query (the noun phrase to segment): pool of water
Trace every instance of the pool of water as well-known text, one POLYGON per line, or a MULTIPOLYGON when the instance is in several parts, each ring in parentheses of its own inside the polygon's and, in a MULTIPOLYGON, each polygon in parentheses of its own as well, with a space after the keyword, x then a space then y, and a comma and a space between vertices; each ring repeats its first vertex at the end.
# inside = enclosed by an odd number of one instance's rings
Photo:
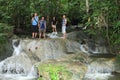
MULTIPOLYGON (((84 80, 120 80, 120 74, 117 74, 113 75, 109 73, 105 73, 103 74, 87 74, 85 79, 84 77, 84 80)), ((16 74, 0 74, 0 80, 37 80, 35 77, 31 76, 22 75, 16 74)))
POLYGON ((31 76, 22 75, 14 74, 15 75, 11 74, 0 74, 0 80, 36 80, 35 77, 31 76))
POLYGON ((120 80, 120 74, 116 74, 114 75, 107 80, 120 80))

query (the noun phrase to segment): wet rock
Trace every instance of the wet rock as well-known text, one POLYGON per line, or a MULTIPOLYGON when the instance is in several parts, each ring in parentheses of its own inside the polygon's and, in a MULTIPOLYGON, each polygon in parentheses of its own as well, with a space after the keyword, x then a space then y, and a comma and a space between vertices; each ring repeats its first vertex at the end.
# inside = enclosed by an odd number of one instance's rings
POLYGON ((28 74, 32 66, 31 60, 28 58, 30 57, 28 57, 23 53, 22 53, 19 55, 10 57, 6 59, 1 63, 0 64, 0 70, 1 68, 0 73, 5 73, 18 74, 24 74, 22 73, 28 74))
POLYGON ((13 45, 15 45, 15 47, 19 47, 18 46, 20 42, 20 40, 14 40, 13 45))
POLYGON ((74 41, 59 39, 53 39, 37 40, 25 39, 23 40, 22 40, 20 44, 21 46, 23 51, 25 51, 27 55, 31 58, 32 62, 35 63, 39 61, 43 61, 47 59, 58 59, 56 58, 67 56, 66 52, 67 53, 71 53, 69 52, 75 53, 79 51, 80 51, 79 45, 80 46, 78 42, 74 41))
POLYGON ((58 80, 83 80, 85 74, 87 69, 87 67, 80 62, 76 61, 69 61, 55 60, 48 60, 44 61, 44 62, 37 65, 39 70, 40 74, 43 75, 42 79, 49 80, 50 78, 50 80, 53 78, 50 76, 54 76, 57 75, 57 77, 55 77, 60 79, 58 80))
POLYGON ((68 41, 67 39, 66 44, 67 53, 75 53, 79 51, 80 51, 80 44, 77 42, 69 40, 68 41))

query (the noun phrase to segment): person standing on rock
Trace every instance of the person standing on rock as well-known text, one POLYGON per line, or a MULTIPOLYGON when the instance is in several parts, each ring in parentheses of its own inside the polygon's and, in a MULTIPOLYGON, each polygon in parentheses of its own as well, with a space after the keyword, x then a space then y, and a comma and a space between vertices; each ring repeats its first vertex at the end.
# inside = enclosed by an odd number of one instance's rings
POLYGON ((43 35, 43 38, 45 38, 46 26, 46 20, 45 22, 44 18, 43 16, 39 22, 39 37, 40 39, 43 35))
POLYGON ((36 38, 37 37, 38 27, 38 23, 39 17, 38 19, 37 13, 34 13, 33 17, 32 18, 32 38, 36 38))
POLYGON ((67 20, 65 15, 63 15, 62 23, 62 27, 63 39, 66 39, 66 28, 67 20))
POLYGON ((57 22, 55 17, 53 17, 53 19, 51 23, 52 24, 53 34, 57 34, 57 29, 56 28, 57 22))

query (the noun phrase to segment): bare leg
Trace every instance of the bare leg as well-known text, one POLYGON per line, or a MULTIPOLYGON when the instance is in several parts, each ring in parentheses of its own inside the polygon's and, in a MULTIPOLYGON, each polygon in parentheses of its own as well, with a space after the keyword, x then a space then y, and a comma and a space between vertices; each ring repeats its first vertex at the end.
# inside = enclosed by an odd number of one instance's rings
POLYGON ((53 27, 53 31, 54 33, 54 29, 53 27))
POLYGON ((37 37, 37 33, 35 33, 35 39, 37 37))
POLYGON ((57 31, 55 27, 55 31, 57 35, 57 31))
POLYGON ((45 39, 45 32, 43 32, 43 36, 45 39))
POLYGON ((54 33, 54 26, 52 24, 52 29, 54 33))
POLYGON ((56 28, 55 27, 55 32, 57 32, 56 28))
POLYGON ((41 38, 41 31, 39 34, 39 38, 41 38))
POLYGON ((32 38, 34 38, 34 31, 32 34, 32 38))
POLYGON ((66 33, 63 33, 63 38, 66 39, 66 33))

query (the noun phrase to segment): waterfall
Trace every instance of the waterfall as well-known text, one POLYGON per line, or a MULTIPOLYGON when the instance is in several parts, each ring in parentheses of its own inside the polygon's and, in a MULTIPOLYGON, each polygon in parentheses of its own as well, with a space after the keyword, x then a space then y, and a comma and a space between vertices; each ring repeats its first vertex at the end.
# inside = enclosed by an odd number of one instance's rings
POLYGON ((22 49, 21 46, 20 44, 19 46, 20 42, 19 40, 13 40, 12 43, 14 50, 13 55, 19 55, 22 49))
POLYGON ((50 38, 60 38, 56 35, 58 34, 52 33, 50 33, 46 35, 50 38))
MULTIPOLYGON (((114 75, 110 74, 116 69, 114 69, 114 65, 113 61, 109 61, 105 59, 104 61, 104 58, 100 58, 96 59, 95 60, 89 57, 89 58, 93 60, 92 62, 88 61, 90 63, 86 65, 88 66, 87 71, 87 72, 85 76, 85 80, 107 80, 112 76, 114 75)), ((100 54, 98 55, 103 54, 104 54, 108 53, 106 47, 97 45, 95 44, 94 46, 90 45, 87 44, 89 43, 85 43, 85 42, 80 45, 80 50, 85 53, 89 55, 92 55, 90 54, 94 55, 98 54, 96 55, 100 54)))
POLYGON ((80 45, 80 50, 83 52, 88 54, 89 50, 88 46, 84 44, 82 45, 80 45))
POLYGON ((95 47, 94 51, 91 47, 91 46, 86 45, 88 44, 81 44, 80 46, 80 50, 85 53, 89 54, 93 53, 91 54, 105 54, 109 52, 107 50, 106 47, 102 46, 95 46, 95 47))
MULTIPOLYGON (((12 43, 14 49, 13 54, 12 56, 7 58, 4 60, 0 62, 0 80, 32 80, 38 77, 38 71, 35 65, 34 64, 39 62, 40 63, 41 63, 46 60, 51 59, 58 59, 59 61, 62 60, 68 60, 64 58, 70 57, 67 55, 70 55, 72 58, 73 56, 71 55, 76 55, 76 53, 77 51, 84 52, 83 54, 85 53, 90 54, 90 52, 97 54, 101 53, 102 52, 106 52, 106 48, 98 46, 93 50, 89 46, 85 44, 81 44, 81 45, 77 42, 67 40, 65 41, 62 39, 46 39, 38 40, 27 39, 23 40, 13 40, 12 43), (73 54, 65 54, 70 51, 74 53, 73 54)), ((85 80, 107 80, 111 75, 112 77, 111 72, 114 71, 114 65, 112 61, 106 60, 106 61, 102 59, 97 59, 93 61, 90 62, 89 59, 85 59, 87 60, 86 62, 88 63, 82 63, 88 66, 87 71, 87 72, 85 75, 85 80)), ((80 59, 82 57, 81 55, 80 59)), ((88 55, 87 58, 89 58, 88 55)), ((72 59, 71 57, 70 61, 72 59)), ((73 76, 76 77, 78 76, 73 76)), ((80 54, 82 54, 81 52, 80 54)))
MULTIPOLYGON (((6 80, 8 79, 6 78, 11 78, 11 80, 20 80, 20 79, 23 80, 26 78, 33 78, 38 77, 38 75, 36 69, 34 65, 34 63, 38 62, 42 61, 41 62, 48 59, 56 59, 66 55, 63 49, 64 47, 65 46, 60 44, 62 43, 59 43, 59 40, 29 40, 31 39, 27 40, 16 40, 18 39, 12 41, 13 50, 14 48, 13 54, 12 56, 7 58, 4 60, 0 62, 0 75, 4 76, 6 77, 2 77, 6 80), (8 76, 11 75, 13 76, 8 76), (19 79, 18 78, 19 76, 19 79)), ((0 79, 1 80, 1 76, 0 79)))
POLYGON ((4 73, 5 75, 5 73, 10 74, 24 74, 25 73, 24 70, 23 66, 21 64, 17 63, 11 63, 13 62, 8 63, 4 61, 3 60, 2 65, 0 62, 1 67, 0 65, 1 70, 0 73, 4 73))
POLYGON ((32 76, 27 77, 29 76, 27 76, 29 72, 31 67, 32 67, 32 64, 30 59, 22 49, 21 46, 21 41, 17 40, 13 40, 12 43, 14 49, 13 54, 12 56, 7 58, 4 60, 0 62, 0 80, 29 80, 33 78, 32 76))
POLYGON ((38 73, 37 67, 34 65, 33 65, 28 75, 26 76, 30 77, 28 76, 32 77, 30 76, 34 77, 38 77, 38 76, 37 72, 38 73))
POLYGON ((101 60, 97 60, 99 61, 92 62, 92 63, 88 65, 88 69, 86 75, 85 76, 85 80, 109 80, 107 79, 113 75, 111 74, 114 70, 114 65, 112 61, 106 61, 102 60, 105 62, 101 62, 101 60))
POLYGON ((14 56, 20 55, 21 50, 21 46, 19 45, 19 41, 17 40, 13 40, 12 44, 14 49, 13 56, 9 57, 1 62, 0 63, 0 70, 1 68, 0 73, 14 74, 24 74, 25 73, 24 70, 23 66, 19 63, 15 62, 16 60, 17 62, 17 58, 14 56), (11 58, 11 59, 10 60, 10 58, 11 58))

